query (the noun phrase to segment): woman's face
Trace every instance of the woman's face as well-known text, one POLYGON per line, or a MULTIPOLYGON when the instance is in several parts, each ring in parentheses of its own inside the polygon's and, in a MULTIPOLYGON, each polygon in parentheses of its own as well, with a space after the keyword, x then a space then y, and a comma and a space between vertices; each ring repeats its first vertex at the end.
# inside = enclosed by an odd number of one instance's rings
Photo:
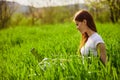
POLYGON ((81 21, 74 21, 76 22, 76 26, 79 31, 83 34, 86 30, 86 25, 84 21, 80 22, 81 21))

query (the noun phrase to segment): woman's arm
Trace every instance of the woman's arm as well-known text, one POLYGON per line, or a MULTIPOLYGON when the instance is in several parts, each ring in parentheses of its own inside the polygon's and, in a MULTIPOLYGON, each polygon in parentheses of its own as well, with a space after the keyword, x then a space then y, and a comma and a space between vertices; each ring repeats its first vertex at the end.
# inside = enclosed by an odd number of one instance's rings
POLYGON ((107 61, 106 58, 106 51, 105 44, 104 43, 100 43, 97 45, 98 55, 100 52, 100 58, 104 65, 105 65, 107 61))

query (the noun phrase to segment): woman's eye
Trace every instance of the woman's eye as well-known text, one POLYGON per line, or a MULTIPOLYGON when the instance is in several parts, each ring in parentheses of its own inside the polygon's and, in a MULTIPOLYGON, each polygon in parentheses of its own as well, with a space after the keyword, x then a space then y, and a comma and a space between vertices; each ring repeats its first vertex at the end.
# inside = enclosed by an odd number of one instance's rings
POLYGON ((78 26, 78 24, 75 25, 78 26))

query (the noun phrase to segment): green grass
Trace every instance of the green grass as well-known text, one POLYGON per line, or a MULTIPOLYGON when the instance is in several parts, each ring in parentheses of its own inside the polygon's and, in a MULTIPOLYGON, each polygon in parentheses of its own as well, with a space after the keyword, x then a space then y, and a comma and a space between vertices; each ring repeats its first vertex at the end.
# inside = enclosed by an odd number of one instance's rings
POLYGON ((72 23, 63 23, 65 24, 44 25, 28 27, 30 26, 18 26, 14 28, 10 28, 6 29, 0 31, 0 80, 91 80, 89 79, 96 80, 116 80, 120 78, 120 68, 119 70, 120 64, 120 46, 119 48, 120 42, 120 38, 119 34, 120 30, 119 28, 119 24, 113 24, 109 23, 103 24, 97 23, 97 26, 98 32, 102 37, 106 44, 108 60, 106 67, 103 66, 99 60, 99 59, 94 57, 90 59, 86 58, 85 57, 84 64, 81 58, 81 57, 76 54, 77 50, 78 49, 81 36, 79 32, 78 30, 77 32, 75 25, 72 23), (91 63, 88 62, 91 61, 91 63))

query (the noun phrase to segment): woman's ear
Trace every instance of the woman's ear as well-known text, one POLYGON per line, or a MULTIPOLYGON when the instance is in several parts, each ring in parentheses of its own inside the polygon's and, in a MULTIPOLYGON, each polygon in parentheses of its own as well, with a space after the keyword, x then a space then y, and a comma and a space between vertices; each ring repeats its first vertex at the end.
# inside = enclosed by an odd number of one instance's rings
POLYGON ((84 19, 83 22, 85 24, 87 24, 87 20, 84 19))

